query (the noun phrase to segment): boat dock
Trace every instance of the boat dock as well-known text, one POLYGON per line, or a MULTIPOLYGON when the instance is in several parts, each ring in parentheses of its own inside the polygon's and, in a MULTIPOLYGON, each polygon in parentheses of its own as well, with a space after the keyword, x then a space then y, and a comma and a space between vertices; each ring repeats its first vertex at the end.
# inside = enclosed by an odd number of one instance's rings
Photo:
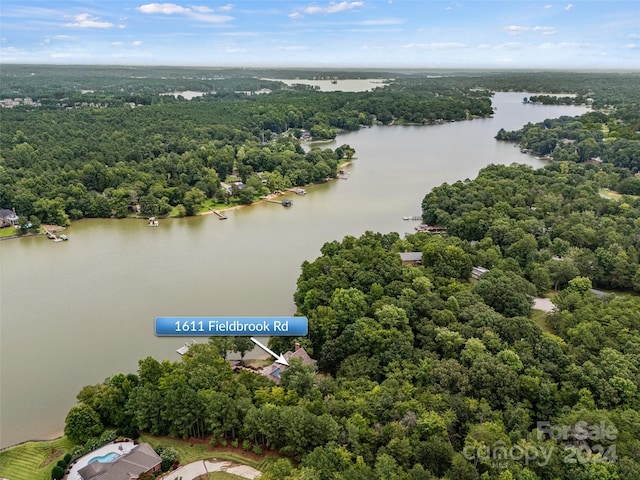
POLYGON ((405 220, 422 220, 422 216, 420 215, 415 215, 413 216, 403 216, 402 219, 405 220))
POLYGON ((292 200, 288 199, 278 200, 270 199, 265 197, 261 197, 262 200, 266 202, 278 204, 283 206, 288 207, 292 206, 293 204, 292 200))
POLYGON ((42 227, 44 228, 45 235, 56 243, 59 242, 66 241, 68 240, 68 236, 63 234, 61 235, 57 235, 57 229, 56 231, 50 230, 46 227, 42 227))
POLYGON ((285 190, 295 193, 298 195, 306 195, 306 190, 301 188, 290 188, 285 190))
POLYGON ((207 208, 216 215, 219 219, 220 220, 225 220, 228 218, 223 212, 216 210, 213 209, 209 207, 207 208))

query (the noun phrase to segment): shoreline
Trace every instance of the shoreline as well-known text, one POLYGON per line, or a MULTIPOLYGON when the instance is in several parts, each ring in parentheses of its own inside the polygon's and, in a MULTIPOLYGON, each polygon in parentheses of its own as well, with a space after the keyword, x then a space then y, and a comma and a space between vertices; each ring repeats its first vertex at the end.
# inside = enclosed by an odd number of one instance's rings
MULTIPOLYGON (((215 210, 221 212, 231 211, 252 206, 258 204, 265 203, 266 200, 271 200, 294 192, 288 191, 273 193, 260 198, 259 200, 247 205, 235 205, 214 209, 215 210)), ((0 241, 44 235, 46 234, 43 230, 42 232, 12 235, 10 236, 0 237, 0 241)), ((144 216, 129 216, 122 218, 110 217, 100 218, 103 220, 124 220, 128 219, 133 220, 148 220, 148 217, 144 216)), ((353 158, 337 165, 339 170, 352 164, 355 158, 353 158)), ((209 210, 196 213, 194 216, 201 216, 214 214, 214 210, 210 209, 209 210)), ((166 217, 159 217, 164 220, 168 219, 187 218, 187 217, 168 216, 166 217)), ((64 231, 67 227, 57 227, 57 231, 64 231)), ((312 187, 320 184, 310 184, 303 187, 312 187)), ((339 179, 336 177, 326 181, 333 181, 339 179)), ((80 219, 75 221, 80 221, 84 219, 80 219)), ((71 222, 69 226, 73 225, 71 222)))
POLYGON ((37 439, 30 439, 21 441, 14 444, 3 447, 0 448, 0 452, 5 451, 18 446, 33 442, 34 443, 42 443, 49 442, 57 440, 64 438, 64 434, 63 430, 61 430, 49 435, 45 435, 45 438, 37 439))

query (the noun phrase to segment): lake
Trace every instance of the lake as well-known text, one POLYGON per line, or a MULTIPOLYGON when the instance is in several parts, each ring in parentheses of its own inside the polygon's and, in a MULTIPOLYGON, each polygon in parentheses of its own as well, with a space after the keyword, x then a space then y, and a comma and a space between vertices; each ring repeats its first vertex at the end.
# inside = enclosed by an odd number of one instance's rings
POLYGON ((146 220, 81 220, 68 228, 69 242, 54 243, 41 236, 0 242, 0 446, 58 435, 63 429, 65 416, 82 386, 98 383, 116 372, 136 372, 139 358, 179 359, 175 351, 186 339, 154 336, 154 317, 173 315, 265 315, 284 316, 294 314, 293 296, 302 261, 316 259, 324 242, 370 231, 409 233, 417 222, 401 220, 404 215, 419 215, 422 198, 436 185, 475 177, 479 170, 490 163, 508 164, 518 162, 538 167, 545 163, 521 152, 511 144, 495 141, 494 136, 501 127, 510 130, 547 118, 585 113, 585 107, 524 105, 521 99, 531 93, 497 93, 492 103, 497 107, 494 118, 427 126, 377 126, 341 135, 326 147, 348 144, 355 148, 357 158, 348 168, 349 178, 307 188, 307 196, 291 195, 292 209, 266 202, 227 213, 228 220, 219 221, 215 215, 161 220, 158 228, 148 228, 146 220))

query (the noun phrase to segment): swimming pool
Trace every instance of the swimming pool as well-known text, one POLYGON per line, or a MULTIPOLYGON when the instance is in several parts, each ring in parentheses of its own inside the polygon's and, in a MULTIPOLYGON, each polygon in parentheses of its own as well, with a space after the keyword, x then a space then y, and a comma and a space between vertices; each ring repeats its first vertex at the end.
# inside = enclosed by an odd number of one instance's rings
POLYGON ((118 458, 120 455, 114 452, 110 452, 102 456, 94 457, 89 460, 88 463, 89 464, 96 462, 105 463, 111 462, 118 458))

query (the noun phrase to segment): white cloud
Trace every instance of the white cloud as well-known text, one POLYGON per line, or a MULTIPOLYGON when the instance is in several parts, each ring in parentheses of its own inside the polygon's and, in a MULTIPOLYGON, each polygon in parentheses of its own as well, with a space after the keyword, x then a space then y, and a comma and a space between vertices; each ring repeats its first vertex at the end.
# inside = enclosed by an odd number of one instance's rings
POLYGON ((550 9, 554 7, 552 6, 554 5, 548 4, 543 7, 546 9, 550 9))
POLYGON ((142 45, 143 42, 141 41, 133 41, 132 44, 134 46, 138 46, 142 45))
POLYGON ((289 14, 289 17, 294 19, 302 17, 303 15, 326 14, 332 14, 351 10, 363 6, 365 2, 357 1, 342 1, 340 2, 331 2, 323 6, 308 6, 301 11, 297 11, 289 14))
POLYGON ((183 7, 179 5, 170 3, 152 3, 143 5, 137 8, 140 12, 151 14, 155 14, 159 13, 168 15, 178 13, 187 13, 191 11, 189 8, 183 7))
POLYGON ((631 44, 627 44, 622 47, 624 49, 636 49, 640 48, 640 45, 633 43, 629 43, 631 44))
POLYGON ((123 42, 119 41, 118 41, 111 42, 111 45, 116 46, 122 46, 123 44, 123 42))
MULTIPOLYGON (((206 6, 200 6, 184 7, 180 5, 171 3, 152 3, 140 6, 136 9, 143 13, 150 14, 160 14, 169 15, 176 14, 189 16, 191 18, 198 21, 212 23, 223 23, 231 20, 234 18, 227 15, 219 15, 213 14, 214 10, 206 6)), ((221 8, 221 10, 229 10, 231 7, 231 3, 221 8)))
POLYGON ((83 13, 74 16, 75 22, 71 23, 64 24, 64 27, 79 28, 110 28, 114 27, 114 23, 100 21, 95 17, 87 13, 83 13))
POLYGON ((567 11, 571 10, 574 6, 573 4, 569 3, 565 8, 566 12, 567 11))
POLYGON ((629 34, 627 37, 627 38, 632 39, 640 39, 640 34, 629 34))
POLYGON ((229 11, 233 9, 233 4, 229 4, 219 7, 219 10, 224 11, 229 11))
POLYGON ((515 36, 520 35, 525 32, 529 30, 529 27, 523 26, 513 25, 511 25, 503 28, 510 36, 515 36))
POLYGON ((480 44, 476 47, 480 50, 486 50, 491 49, 491 46, 488 44, 480 44))
POLYGON ((541 32, 545 35, 553 35, 558 32, 557 31, 554 27, 544 26, 537 26, 533 28, 533 31, 537 31, 541 32))

